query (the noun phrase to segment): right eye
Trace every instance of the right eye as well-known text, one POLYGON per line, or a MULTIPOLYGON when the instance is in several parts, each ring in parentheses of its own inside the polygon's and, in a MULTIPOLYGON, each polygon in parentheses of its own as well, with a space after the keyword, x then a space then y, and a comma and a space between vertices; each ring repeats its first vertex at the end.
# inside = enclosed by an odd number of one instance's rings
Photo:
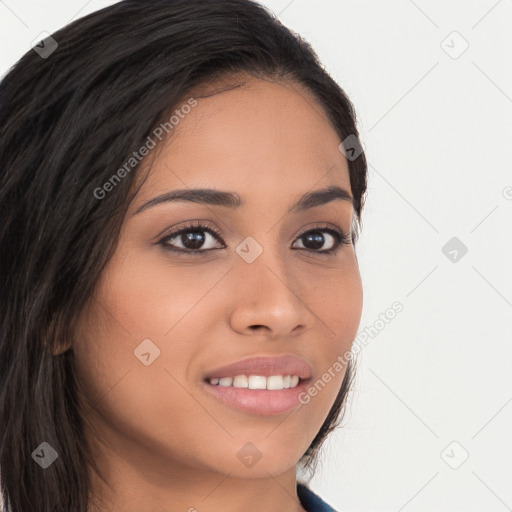
MULTIPOLYGON (((194 224, 191 223, 177 230, 166 234, 158 243, 162 245, 166 250, 194 255, 206 252, 215 249, 215 247, 204 248, 205 241, 208 237, 203 234, 206 233, 220 241, 224 244, 219 232, 208 226, 198 222, 194 224), (176 246, 175 243, 169 243, 176 239, 181 246, 176 246)), ((223 248, 225 247, 216 247, 223 248)))

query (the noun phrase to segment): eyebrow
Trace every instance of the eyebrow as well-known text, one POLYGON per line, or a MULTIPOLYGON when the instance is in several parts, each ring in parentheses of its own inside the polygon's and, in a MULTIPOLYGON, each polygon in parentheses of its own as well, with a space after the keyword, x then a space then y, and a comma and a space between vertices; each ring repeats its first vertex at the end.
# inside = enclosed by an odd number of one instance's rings
MULTIPOLYGON (((245 204, 241 197, 236 193, 211 189, 205 189, 193 188, 191 189, 180 189, 168 192, 153 198, 143 204, 135 211, 133 215, 138 214, 147 209, 166 202, 185 201, 207 205, 220 206, 234 209, 245 204)), ((298 213, 317 206, 323 205, 335 200, 347 201, 353 205, 353 199, 349 192, 343 188, 336 186, 330 186, 326 188, 308 192, 301 196, 295 204, 288 209, 288 213, 298 213)))

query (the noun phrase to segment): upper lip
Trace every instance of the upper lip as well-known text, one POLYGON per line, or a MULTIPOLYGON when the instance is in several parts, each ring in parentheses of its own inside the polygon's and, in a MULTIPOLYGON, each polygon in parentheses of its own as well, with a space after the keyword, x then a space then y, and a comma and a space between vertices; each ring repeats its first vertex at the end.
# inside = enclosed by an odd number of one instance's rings
POLYGON ((296 375, 302 379, 310 379, 312 372, 312 366, 303 359, 296 356, 288 355, 283 355, 278 357, 258 356, 240 360, 234 363, 213 369, 206 374, 205 379, 227 377, 233 377, 239 375, 255 375, 264 376, 281 375, 285 376, 290 375, 296 375))

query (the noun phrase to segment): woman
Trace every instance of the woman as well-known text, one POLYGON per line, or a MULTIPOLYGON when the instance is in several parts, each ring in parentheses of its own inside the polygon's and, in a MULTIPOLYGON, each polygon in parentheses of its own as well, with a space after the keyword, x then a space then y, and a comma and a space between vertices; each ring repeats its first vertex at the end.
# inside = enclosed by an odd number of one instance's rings
POLYGON ((340 421, 353 375, 350 349, 358 328, 362 306, 362 288, 355 250, 366 188, 366 160, 359 144, 354 110, 347 96, 322 68, 312 48, 258 4, 245 0, 126 0, 75 21, 27 53, 1 82, 1 263, 2 281, 0 363, 1 476, 4 508, 12 512, 173 511, 178 510, 333 511, 296 473, 313 471, 321 444, 340 421))

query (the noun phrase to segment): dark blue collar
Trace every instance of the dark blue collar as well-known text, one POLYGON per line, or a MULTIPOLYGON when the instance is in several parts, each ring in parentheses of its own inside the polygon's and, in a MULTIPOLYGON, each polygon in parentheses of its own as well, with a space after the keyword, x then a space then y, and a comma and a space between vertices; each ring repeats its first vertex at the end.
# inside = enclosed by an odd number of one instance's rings
POLYGON ((297 494, 301 504, 304 509, 308 512, 336 512, 332 507, 325 502, 317 495, 310 489, 304 484, 297 482, 297 494))

